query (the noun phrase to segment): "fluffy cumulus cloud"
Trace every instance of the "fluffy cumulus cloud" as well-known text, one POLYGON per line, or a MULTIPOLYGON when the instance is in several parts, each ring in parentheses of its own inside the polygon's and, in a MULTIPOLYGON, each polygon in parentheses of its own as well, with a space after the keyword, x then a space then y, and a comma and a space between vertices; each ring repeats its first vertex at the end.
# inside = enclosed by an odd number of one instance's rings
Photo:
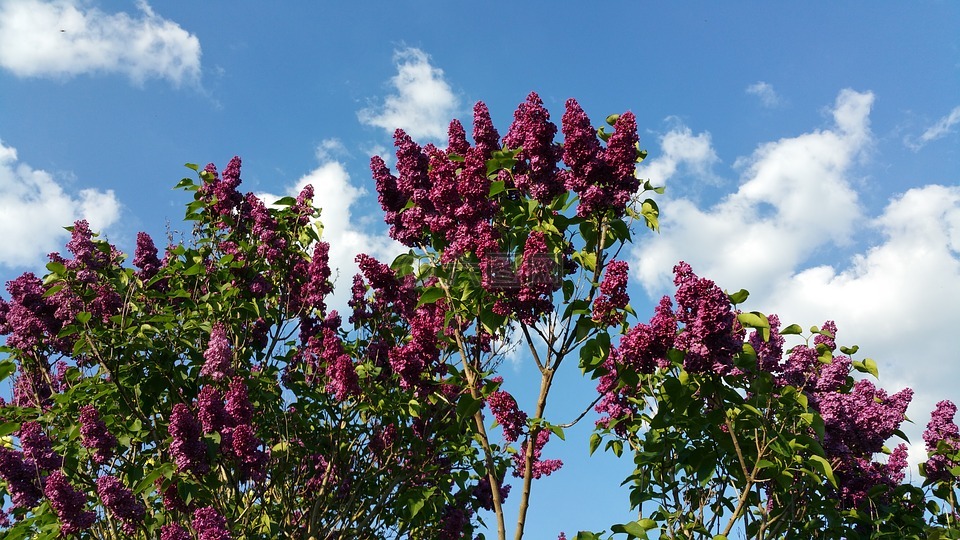
POLYGON ((200 74, 201 47, 198 38, 175 23, 156 14, 145 1, 138 2, 139 11, 135 16, 124 13, 106 13, 77 0, 0 0, 0 66, 21 77, 69 77, 87 73, 122 73, 138 84, 149 78, 165 78, 177 85, 186 82, 196 82, 200 74))
POLYGON ((32 168, 26 164, 18 161, 16 149, 5 145, 0 140, 0 235, 4 239, 0 244, 0 265, 12 268, 32 267, 41 264, 49 252, 60 251, 69 235, 63 227, 81 218, 86 219, 94 230, 103 230, 117 221, 120 213, 120 205, 112 190, 82 189, 73 194, 66 191, 49 172, 32 168))
POLYGON ((782 101, 780 97, 776 92, 771 84, 761 81, 759 81, 750 85, 745 89, 747 93, 758 97, 764 107, 770 108, 774 108, 780 105, 782 101))
POLYGON ((443 139, 446 135, 449 119, 455 116, 459 108, 460 100, 445 80, 443 71, 431 65, 429 56, 418 48, 408 48, 396 52, 394 56, 397 72, 390 82, 394 92, 386 97, 381 105, 363 109, 358 112, 358 119, 365 124, 382 128, 391 134, 399 127, 416 139, 422 138, 443 139))
POLYGON ((928 128, 915 140, 908 137, 903 141, 907 146, 915 151, 917 151, 928 143, 946 136, 953 132, 956 125, 960 123, 960 106, 956 106, 952 111, 928 128))
MULTIPOLYGON (((678 260, 686 259, 700 272, 732 287, 749 284, 758 292, 770 290, 775 277, 790 272, 825 243, 842 243, 849 238, 860 215, 856 192, 851 187, 847 172, 870 143, 869 114, 874 95, 844 90, 838 97, 833 111, 834 127, 762 145, 749 157, 737 161, 743 173, 739 189, 710 208, 700 209, 695 202, 682 198, 663 200, 662 234, 639 246, 637 268, 643 284, 650 292, 665 290, 671 281, 670 269, 678 260)), ((699 155, 711 155, 711 151, 699 150, 699 155)))
POLYGON ((854 188, 854 166, 873 142, 868 124, 873 94, 843 90, 833 108, 833 126, 760 145, 751 156, 738 160, 743 173, 738 190, 708 208, 683 198, 662 200, 661 235, 645 238, 634 253, 640 281, 652 297, 672 290, 669 271, 678 259, 690 262, 698 273, 731 290, 746 288, 752 292, 746 307, 780 315, 785 324, 798 323, 805 327, 833 319, 838 323, 840 344, 861 346, 858 358, 873 357, 880 366, 882 386, 895 391, 909 385, 917 392, 908 414, 915 422, 904 429, 914 443, 910 460, 919 460, 923 444, 919 437, 936 402, 942 398, 960 402, 960 395, 953 382, 960 378, 956 347, 956 328, 960 327, 960 187, 927 184, 893 196, 885 208, 874 216, 865 215, 854 188), (878 240, 859 254, 845 241, 858 232, 878 240))
MULTIPOLYGON (((335 292, 332 307, 342 312, 346 309, 353 275, 359 271, 354 261, 357 254, 365 253, 388 263, 405 249, 384 234, 380 235, 368 232, 365 219, 355 217, 353 209, 358 201, 367 194, 365 190, 352 184, 348 173, 342 163, 334 160, 322 159, 319 166, 302 177, 282 195, 263 193, 257 195, 268 204, 286 195, 295 196, 308 184, 312 185, 315 193, 314 204, 321 209, 320 223, 323 227, 322 240, 330 244, 330 264, 335 282, 335 292)), ((318 156, 327 156, 330 148, 338 146, 334 141, 323 141, 318 148, 318 156)))
MULTIPOLYGON (((666 184, 673 176, 682 171, 693 175, 701 180, 713 180, 715 176, 712 171, 712 167, 720 161, 712 145, 710 132, 702 132, 695 135, 689 127, 679 124, 665 134, 661 135, 659 139, 660 150, 658 155, 643 163, 638 169, 638 174, 641 178, 648 179, 655 185, 661 186, 666 184)), ((670 120, 676 123, 676 118, 670 120)))

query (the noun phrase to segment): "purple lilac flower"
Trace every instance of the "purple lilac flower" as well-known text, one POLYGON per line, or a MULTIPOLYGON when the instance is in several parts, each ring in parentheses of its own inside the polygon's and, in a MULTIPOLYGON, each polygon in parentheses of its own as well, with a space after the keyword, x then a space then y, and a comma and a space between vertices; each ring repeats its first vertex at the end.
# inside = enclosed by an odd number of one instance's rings
POLYGON ((113 476, 102 476, 96 480, 98 494, 104 505, 114 517, 122 521, 122 529, 125 534, 131 535, 135 534, 137 528, 143 521, 145 514, 145 504, 137 498, 132 491, 128 488, 117 478, 113 476))
POLYGON ((230 540, 232 536, 227 526, 226 520, 212 507, 203 507, 194 511, 192 523, 192 527, 196 531, 198 540, 230 540))
POLYGON ((759 368, 772 374, 778 374, 782 373, 781 362, 783 353, 784 337, 779 333, 780 323, 779 317, 775 314, 767 315, 770 326, 770 333, 768 341, 764 341, 761 333, 758 329, 752 332, 749 338, 749 342, 757 353, 759 368))
POLYGON ((234 377, 230 382, 228 391, 225 398, 226 402, 225 411, 234 425, 243 424, 248 424, 252 421, 253 413, 253 408, 249 400, 247 387, 242 378, 238 377, 234 377))
POLYGON ((35 464, 24 461, 22 453, 0 446, 0 475, 6 483, 6 488, 11 498, 14 508, 32 508, 37 505, 42 495, 39 485, 39 481, 35 464))
POLYGON ((678 287, 675 297, 678 305, 676 314, 678 322, 683 323, 683 331, 677 336, 675 348, 685 351, 684 368, 691 373, 701 373, 712 370, 723 376, 731 371, 733 356, 741 350, 745 332, 737 323, 737 318, 727 296, 713 281, 698 277, 687 263, 681 261, 674 268, 675 278, 674 282, 678 287))
MULTIPOLYGON (((515 442, 523 433, 526 427, 527 416, 526 413, 519 409, 517 402, 510 393, 502 390, 496 390, 487 399, 487 403, 496 420, 502 427, 505 439, 509 442, 515 442)), ((491 379, 495 382, 502 382, 502 378, 498 377, 491 379)))
MULTIPOLYGON (((480 507, 493 512, 494 506, 493 495, 489 476, 484 476, 478 482, 473 491, 473 496, 480 507)), ((511 489, 510 484, 499 484, 499 491, 501 502, 507 499, 511 489)))
POLYGON ((150 279, 155 276, 161 266, 161 262, 158 258, 158 251, 151 237, 146 232, 138 232, 133 261, 133 265, 140 269, 137 274, 139 278, 145 281, 150 279))
POLYGON ((504 147, 521 150, 517 157, 518 161, 514 171, 514 181, 516 187, 544 204, 548 203, 565 190, 557 165, 562 155, 562 147, 553 141, 558 129, 556 125, 549 121, 549 113, 543 106, 543 102, 535 92, 531 92, 524 103, 520 104, 514 114, 514 121, 503 140, 504 147))
POLYGON ((953 477, 949 470, 959 465, 937 450, 940 443, 944 443, 952 453, 960 449, 960 430, 954 420, 957 409, 956 405, 947 399, 937 403, 923 436, 929 456, 925 466, 926 478, 933 480, 949 480, 953 477))
MULTIPOLYGON (((541 460, 542 449, 549 440, 552 432, 548 430, 540 430, 537 434, 533 450, 533 459, 531 472, 533 479, 538 479, 544 476, 548 476, 562 467, 563 463, 558 459, 541 460)), ((514 476, 520 478, 524 477, 525 457, 528 442, 522 446, 521 451, 513 455, 515 468, 513 472, 514 476)))
POLYGON ((214 433, 220 431, 230 420, 226 411, 223 398, 217 389, 209 385, 205 385, 200 391, 195 402, 198 417, 201 423, 202 427, 204 433, 214 433))
POLYGON ((448 129, 448 152, 461 156, 464 156, 471 146, 466 139, 466 134, 462 124, 459 120, 455 119, 450 122, 448 129))
POLYGON ((593 309, 593 319, 607 326, 614 326, 622 323, 626 317, 623 311, 629 302, 629 297, 626 291, 629 267, 626 261, 613 261, 607 264, 604 277, 600 284, 599 293, 594 302, 593 309))
POLYGON ((173 438, 170 448, 171 455, 174 459, 180 471, 190 471, 198 475, 205 474, 209 469, 206 452, 206 446, 202 440, 202 427, 200 423, 193 415, 185 404, 179 403, 173 407, 168 428, 170 434, 173 438))
POLYGON ((262 442, 257 438, 249 424, 243 424, 234 428, 230 434, 230 449, 232 456, 238 461, 243 478, 251 478, 256 481, 262 481, 264 477, 264 470, 268 457, 266 453, 260 449, 262 442))
POLYGON ((178 524, 171 524, 162 525, 161 531, 160 540, 192 540, 190 533, 185 528, 178 524))
POLYGON ((96 513, 84 510, 87 501, 84 493, 74 488, 60 470, 51 473, 46 479, 44 492, 61 523, 61 536, 67 536, 77 533, 92 526, 96 519, 96 513))
POLYGON ((464 529, 469 525, 472 512, 469 508, 464 508, 458 505, 446 505, 441 518, 440 530, 437 536, 438 540, 461 540, 464 536, 464 529))
POLYGON ((116 437, 110 433, 105 424, 100 418, 99 413, 93 405, 86 405, 80 409, 79 420, 80 424, 81 442, 84 447, 93 450, 93 459, 95 463, 102 464, 111 458, 117 443, 116 437))
POLYGON ((489 159, 492 152, 500 150, 499 135, 492 122, 489 110, 485 103, 478 101, 473 107, 474 118, 472 135, 475 143, 475 147, 483 160, 489 159))
POLYGON ((52 449, 51 442, 42 428, 39 423, 30 421, 22 424, 18 434, 25 458, 34 462, 42 470, 50 471, 61 468, 64 459, 52 449))
POLYGON ((216 323, 213 327, 210 336, 207 349, 204 353, 205 362, 201 370, 200 374, 216 381, 221 381, 232 373, 232 368, 231 366, 233 357, 232 346, 227 336, 225 326, 220 323, 216 323))

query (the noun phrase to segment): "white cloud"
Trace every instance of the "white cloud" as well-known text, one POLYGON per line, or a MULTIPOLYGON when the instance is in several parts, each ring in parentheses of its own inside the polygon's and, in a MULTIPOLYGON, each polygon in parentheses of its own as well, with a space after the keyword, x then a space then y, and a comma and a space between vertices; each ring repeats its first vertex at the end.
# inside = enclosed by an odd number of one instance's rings
POLYGON ((644 162, 638 169, 638 176, 645 179, 650 179, 653 184, 659 186, 664 186, 678 171, 682 169, 694 175, 699 179, 713 180, 712 167, 720 161, 712 147, 711 136, 709 132, 702 132, 694 135, 689 127, 679 125, 660 137, 660 152, 656 157, 644 162))
MULTIPOLYGON (((847 177, 850 166, 870 143, 869 112, 874 95, 845 90, 838 96, 833 112, 835 126, 828 130, 816 131, 762 145, 748 158, 737 160, 743 171, 740 189, 704 211, 687 198, 667 199, 662 202, 661 234, 642 243, 637 249, 639 277, 649 292, 665 290, 672 279, 670 269, 679 259, 687 260, 700 272, 732 287, 745 282, 762 291, 771 288, 773 277, 792 271, 819 247, 827 243, 843 243, 849 238, 860 213, 857 197, 847 177)), ((697 151, 701 155, 714 155, 711 149, 697 151)))
MULTIPOLYGON (((318 167, 299 179, 284 195, 296 196, 308 183, 314 187, 314 205, 321 208, 320 222, 323 227, 322 240, 330 244, 330 264, 335 282, 335 290, 332 301, 328 302, 330 308, 346 313, 353 275, 359 271, 354 260, 357 254, 365 253, 389 264, 394 257, 406 249, 385 235, 375 234, 365 231, 354 217, 351 206, 367 194, 365 190, 352 185, 349 175, 343 165, 336 161, 324 161, 318 167)), ((281 197, 272 194, 262 193, 257 195, 268 204, 281 197)))
POLYGON ((63 228, 79 219, 86 219, 94 230, 103 230, 117 221, 120 213, 120 204, 112 190, 102 191, 91 189, 82 189, 74 195, 67 193, 48 172, 31 168, 28 164, 18 163, 16 148, 5 146, 0 140, 0 236, 3 240, 0 244, 0 265, 11 267, 27 267, 42 264, 47 254, 61 249, 69 235, 63 228))
POLYGON ((69 77, 87 73, 122 73, 138 84, 149 78, 167 78, 177 86, 184 82, 195 82, 199 79, 201 50, 198 38, 178 25, 155 14, 145 1, 138 2, 139 13, 134 17, 125 13, 108 14, 96 8, 88 8, 76 0, 8 0, 0 2, 0 66, 21 77, 69 77))
POLYGON ((873 357, 880 367, 880 385, 893 392, 909 385, 916 393, 908 415, 916 422, 903 428, 913 443, 910 460, 915 464, 922 456, 920 435, 936 402, 944 398, 959 402, 956 328, 960 327, 960 199, 960 186, 924 185, 894 196, 878 216, 864 216, 852 180, 852 164, 870 147, 869 114, 874 96, 844 89, 833 107, 834 126, 760 145, 752 156, 738 161, 743 170, 740 189, 709 208, 701 208, 687 199, 662 200, 661 236, 646 237, 634 252, 640 280, 652 297, 672 290, 670 268, 679 260, 689 261, 698 274, 713 279, 728 291, 746 287, 752 294, 745 307, 779 315, 784 324, 797 323, 806 328, 834 319, 839 327, 838 342, 861 346, 857 358, 873 357), (880 240, 863 252, 845 255, 827 264, 811 263, 812 254, 820 261, 854 233, 869 232, 880 240))
POLYGON ((398 72, 390 81, 396 93, 387 96, 381 106, 362 109, 358 113, 359 120, 365 124, 382 128, 392 135, 396 128, 403 128, 411 137, 422 138, 443 139, 446 135, 449 121, 459 109, 459 99, 445 80, 442 70, 431 65, 429 56, 418 48, 408 48, 394 53, 394 59, 398 72))
POLYGON ((922 133, 918 140, 915 141, 909 138, 905 139, 904 143, 910 148, 917 151, 928 143, 943 137, 951 133, 953 129, 960 121, 960 106, 957 106, 947 115, 938 120, 937 122, 922 133))
POLYGON ((764 107, 771 108, 777 107, 782 101, 780 97, 775 91, 772 85, 763 81, 759 81, 750 85, 746 89, 747 93, 758 97, 764 107))

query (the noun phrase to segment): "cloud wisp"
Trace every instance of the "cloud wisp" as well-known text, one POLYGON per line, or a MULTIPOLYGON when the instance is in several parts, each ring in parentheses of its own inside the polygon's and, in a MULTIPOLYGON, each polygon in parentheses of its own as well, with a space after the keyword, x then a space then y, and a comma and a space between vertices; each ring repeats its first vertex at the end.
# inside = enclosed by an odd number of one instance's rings
POLYGON ((950 112, 924 131, 916 140, 908 137, 904 139, 904 144, 909 148, 915 151, 919 150, 927 144, 935 140, 945 137, 954 131, 954 127, 960 123, 960 106, 957 106, 950 112))
POLYGON ((0 235, 4 239, 0 244, 0 266, 19 268, 41 265, 47 254, 61 250, 70 234, 62 227, 72 224, 77 219, 86 219, 94 230, 102 230, 114 224, 119 218, 121 205, 112 190, 81 189, 74 194, 68 193, 47 171, 35 169, 24 163, 18 161, 16 149, 5 145, 0 140, 0 235))
POLYGON ((394 53, 394 59, 397 69, 397 74, 389 80, 394 92, 386 97, 381 105, 362 109, 357 114, 361 123, 383 129, 392 135, 395 129, 402 128, 414 139, 427 138, 438 140, 446 137, 449 119, 454 117, 459 110, 460 100, 446 81, 442 70, 431 65, 429 56, 422 50, 415 48, 407 48, 394 53))
POLYGON ((0 66, 19 77, 67 78, 83 74, 104 73, 121 73, 138 85, 151 78, 167 79, 176 86, 199 82, 201 49, 199 39, 176 23, 158 16, 144 0, 138 2, 139 13, 132 16, 126 13, 107 13, 74 0, 49 1, 35 0, 0 1, 0 66))
POLYGON ((776 92, 771 84, 761 81, 755 83, 748 86, 745 90, 747 94, 755 95, 759 98, 762 105, 767 108, 776 108, 782 104, 782 99, 776 92))

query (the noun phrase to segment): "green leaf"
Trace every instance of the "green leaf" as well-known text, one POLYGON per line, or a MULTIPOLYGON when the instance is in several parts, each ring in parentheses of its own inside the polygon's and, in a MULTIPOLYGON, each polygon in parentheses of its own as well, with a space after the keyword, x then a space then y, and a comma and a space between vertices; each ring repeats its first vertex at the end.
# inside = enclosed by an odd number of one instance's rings
POLYGON ((482 408, 483 404, 483 400, 475 399, 468 394, 463 394, 458 402, 456 409, 458 418, 462 419, 466 419, 474 416, 476 412, 482 408))
POLYGON ((838 485, 834 475, 832 467, 827 459, 818 455, 811 455, 810 458, 815 468, 828 479, 831 484, 836 488, 838 485))
POLYGON ((647 538, 646 530, 655 527, 656 523, 652 520, 646 519, 645 522, 653 522, 653 526, 645 528, 641 523, 635 521, 624 524, 619 524, 611 526, 611 530, 613 533, 626 534, 641 538, 647 538))
POLYGON ((802 333, 802 328, 797 324, 792 324, 784 328, 779 331, 779 334, 784 335, 798 335, 802 333))
POLYGON ((198 164, 190 163, 185 163, 184 165, 185 167, 195 171, 199 171, 200 168, 198 164))
POLYGON ((589 444, 589 455, 593 455, 593 454, 599 446, 602 441, 601 437, 598 433, 594 433, 590 435, 589 444))
POLYGON ((88 312, 83 311, 76 314, 76 320, 81 324, 85 324, 91 320, 92 314, 88 312))
POLYGON ((274 206, 291 206, 296 204, 296 198, 289 196, 285 196, 278 200, 273 203, 274 206))
POLYGON ((426 289, 421 295, 416 307, 419 307, 425 304, 434 303, 445 297, 445 292, 442 288, 434 286, 426 289))
POLYGON ((756 311, 745 313, 747 312, 737 314, 738 319, 743 326, 761 330, 764 341, 768 341, 770 336, 770 325, 769 321, 765 315, 756 311))
POLYGON ((856 353, 859 349, 858 345, 853 345, 855 346, 849 347, 841 346, 840 348, 841 352, 847 355, 852 355, 856 353))
POLYGON ((493 197, 505 191, 506 190, 506 186, 504 181, 493 181, 490 186, 489 197, 493 197))
POLYGON ((9 359, 5 359, 0 362, 0 383, 16 371, 17 367, 16 363, 9 359))
POLYGON ((659 223, 658 221, 660 212, 657 203, 651 199, 647 199, 642 204, 640 213, 642 214, 646 221, 647 226, 652 230, 658 232, 659 230, 659 223))
POLYGON ((731 303, 736 305, 741 304, 748 298, 749 292, 745 289, 740 289, 738 292, 730 294, 728 293, 727 295, 731 303))
POLYGON ((875 361, 870 358, 866 358, 863 362, 864 370, 875 378, 879 379, 878 367, 875 361))

